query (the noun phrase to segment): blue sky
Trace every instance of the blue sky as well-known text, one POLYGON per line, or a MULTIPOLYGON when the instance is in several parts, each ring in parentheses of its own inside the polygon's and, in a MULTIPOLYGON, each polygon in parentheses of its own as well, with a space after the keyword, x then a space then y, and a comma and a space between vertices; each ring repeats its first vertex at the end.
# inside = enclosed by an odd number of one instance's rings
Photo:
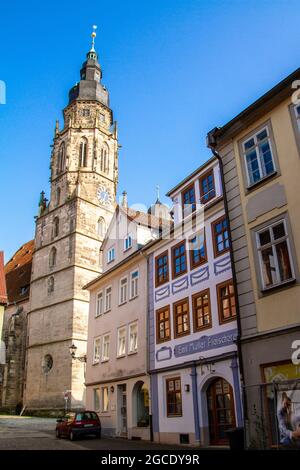
POLYGON ((62 119, 61 109, 67 104, 68 91, 79 78, 80 67, 90 46, 91 24, 98 24, 96 47, 103 70, 103 82, 109 90, 114 117, 119 123, 120 153, 120 178, 119 191, 128 190, 129 204, 138 203, 151 204, 155 198, 155 187, 159 183, 162 195, 191 172, 210 156, 205 144, 206 133, 213 127, 223 124, 300 65, 299 39, 299 2, 292 0, 197 0, 124 0, 83 2, 66 0, 42 2, 33 0, 26 2, 20 1, 2 2, 0 16, 0 48, 1 52, 0 79, 6 82, 8 103, 0 106, 0 249, 4 249, 6 261, 25 242, 34 237, 34 223, 40 191, 44 189, 49 197, 49 160, 55 120, 62 119))

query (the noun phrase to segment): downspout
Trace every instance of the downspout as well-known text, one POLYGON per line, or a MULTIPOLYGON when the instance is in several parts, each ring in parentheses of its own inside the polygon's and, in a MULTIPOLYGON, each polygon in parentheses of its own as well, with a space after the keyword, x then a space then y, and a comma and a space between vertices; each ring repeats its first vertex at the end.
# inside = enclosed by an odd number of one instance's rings
MULTIPOLYGON (((149 257, 141 251, 140 252, 141 256, 146 260, 146 313, 145 311, 146 317, 146 369, 146 373, 149 375, 150 379, 150 386, 149 393, 151 390, 151 376, 149 373, 150 367, 150 363, 149 340, 149 307, 148 309, 149 303, 149 288, 148 284, 149 268, 149 257)), ((153 424, 152 417, 152 398, 150 393, 151 403, 151 409, 149 415, 150 437, 150 441, 153 442, 154 440, 153 424)))
POLYGON ((224 168, 222 158, 218 151, 216 149, 217 144, 215 136, 215 128, 209 133, 207 135, 207 147, 211 150, 213 154, 217 159, 219 163, 223 196, 224 206, 225 213, 228 225, 228 234, 230 249, 230 257, 232 269, 232 276, 234 287, 235 301, 236 305, 237 321, 237 328, 238 332, 237 341, 237 347, 239 359, 242 394, 244 421, 245 425, 248 420, 248 414, 247 399, 245 387, 244 374, 244 365, 241 341, 242 332, 239 301, 237 287, 237 280, 234 257, 232 239, 232 235, 229 214, 228 203, 226 189, 225 185, 224 168))

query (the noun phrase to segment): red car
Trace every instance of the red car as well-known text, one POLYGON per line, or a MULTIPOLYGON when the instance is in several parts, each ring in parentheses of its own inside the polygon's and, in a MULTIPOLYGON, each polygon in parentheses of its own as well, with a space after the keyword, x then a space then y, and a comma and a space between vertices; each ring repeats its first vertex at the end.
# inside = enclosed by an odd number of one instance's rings
POLYGON ((101 438, 101 425, 100 420, 97 414, 93 411, 78 411, 67 413, 64 418, 57 419, 56 432, 56 438, 64 437, 68 437, 72 441, 76 439, 77 437, 85 435, 94 435, 99 438, 101 438))

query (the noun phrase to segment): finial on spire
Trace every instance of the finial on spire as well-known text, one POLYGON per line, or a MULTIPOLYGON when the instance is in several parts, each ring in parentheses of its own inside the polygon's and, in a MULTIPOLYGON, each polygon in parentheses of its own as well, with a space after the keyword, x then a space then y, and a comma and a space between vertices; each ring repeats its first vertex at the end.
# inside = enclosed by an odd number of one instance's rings
POLYGON ((96 33, 97 25, 93 25, 93 27, 92 25, 93 31, 91 35, 92 39, 92 44, 91 51, 93 51, 94 53, 95 49, 95 39, 97 35, 96 33))

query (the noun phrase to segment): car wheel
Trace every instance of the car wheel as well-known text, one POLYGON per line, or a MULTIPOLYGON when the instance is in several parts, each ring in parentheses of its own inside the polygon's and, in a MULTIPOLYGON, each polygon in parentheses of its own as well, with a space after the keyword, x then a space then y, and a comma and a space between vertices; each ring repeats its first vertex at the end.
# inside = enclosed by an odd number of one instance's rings
POLYGON ((73 432, 74 431, 70 431, 69 437, 71 441, 74 441, 75 440, 75 436, 73 432))
POLYGON ((59 429, 56 429, 56 438, 60 438, 61 437, 61 433, 60 433, 59 429))
POLYGON ((101 432, 100 432, 96 434, 96 438, 101 439, 101 432))

